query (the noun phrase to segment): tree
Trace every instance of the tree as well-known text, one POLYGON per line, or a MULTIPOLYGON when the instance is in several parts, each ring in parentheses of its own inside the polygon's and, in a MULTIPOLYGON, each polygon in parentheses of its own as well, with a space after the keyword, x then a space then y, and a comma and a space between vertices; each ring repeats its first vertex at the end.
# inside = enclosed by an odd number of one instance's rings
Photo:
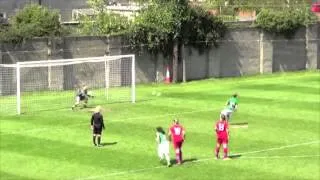
POLYGON ((256 22, 257 26, 262 29, 269 32, 277 34, 282 34, 286 36, 287 37, 291 37, 296 31, 299 27, 306 26, 311 23, 315 22, 316 18, 315 15, 310 12, 309 8, 305 7, 303 8, 287 8, 280 11, 269 9, 263 9, 258 15, 256 22))
POLYGON ((82 15, 80 18, 80 26, 83 34, 90 35, 110 35, 121 34, 125 32, 129 27, 131 22, 128 19, 128 18, 119 14, 113 13, 106 10, 106 4, 104 0, 88 0, 87 4, 91 7, 93 11, 93 15, 82 15))
POLYGON ((10 42, 18 43, 29 38, 36 37, 59 36, 63 33, 63 29, 60 23, 59 19, 59 15, 58 11, 54 10, 49 10, 48 8, 41 6, 37 4, 28 4, 14 16, 12 18, 9 22, 8 26, 0 31, 0 40, 10 42))
POLYGON ((180 59, 181 45, 192 45, 201 48, 207 47, 211 45, 216 45, 215 41, 219 38, 222 37, 225 30, 225 27, 221 21, 211 15, 200 7, 192 7, 189 5, 187 0, 153 0, 146 9, 143 10, 137 17, 131 29, 129 36, 130 41, 133 46, 137 47, 142 44, 147 44, 148 49, 154 54, 161 52, 172 57, 172 68, 173 74, 172 81, 177 83, 178 67, 178 60, 180 59), (198 43, 200 40, 204 44, 198 43))

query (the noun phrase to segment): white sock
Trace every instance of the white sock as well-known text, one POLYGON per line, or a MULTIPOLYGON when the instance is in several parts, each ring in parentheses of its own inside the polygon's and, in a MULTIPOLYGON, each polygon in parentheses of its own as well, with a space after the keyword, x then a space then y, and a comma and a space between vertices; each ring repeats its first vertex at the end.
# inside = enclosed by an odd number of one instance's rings
POLYGON ((167 162, 168 166, 170 163, 170 158, 168 154, 165 155, 167 162))

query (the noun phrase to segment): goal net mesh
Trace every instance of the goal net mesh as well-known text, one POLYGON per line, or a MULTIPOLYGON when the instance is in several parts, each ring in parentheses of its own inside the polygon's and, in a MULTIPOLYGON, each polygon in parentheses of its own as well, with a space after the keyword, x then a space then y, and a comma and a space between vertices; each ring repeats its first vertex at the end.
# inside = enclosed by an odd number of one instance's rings
POLYGON ((128 55, 126 56, 109 56, 93 58, 69 59, 46 61, 42 61, 22 62, 18 64, 10 65, 0 65, 0 112, 7 111, 13 111, 20 108, 20 112, 23 113, 70 108, 74 105, 76 96, 76 91, 84 86, 88 86, 88 92, 94 97, 89 99, 87 105, 89 108, 98 105, 128 101, 135 101, 134 71, 134 55, 128 55), (19 93, 17 83, 20 82, 20 96, 19 93))

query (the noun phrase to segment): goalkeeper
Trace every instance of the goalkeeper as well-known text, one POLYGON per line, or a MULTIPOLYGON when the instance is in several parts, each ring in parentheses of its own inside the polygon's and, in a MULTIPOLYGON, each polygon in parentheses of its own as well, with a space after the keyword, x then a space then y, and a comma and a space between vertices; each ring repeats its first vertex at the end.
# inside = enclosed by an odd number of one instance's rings
POLYGON ((237 94, 233 94, 231 98, 227 101, 226 106, 221 112, 221 115, 224 115, 226 117, 229 122, 232 114, 232 113, 236 111, 238 106, 238 96, 237 94))
POLYGON ((88 101, 89 97, 93 98, 94 96, 89 93, 88 88, 85 84, 82 88, 78 88, 76 91, 76 99, 75 97, 76 102, 75 103, 72 107, 73 111, 75 109, 73 108, 80 106, 78 105, 83 104, 83 107, 86 108, 87 106, 88 101))

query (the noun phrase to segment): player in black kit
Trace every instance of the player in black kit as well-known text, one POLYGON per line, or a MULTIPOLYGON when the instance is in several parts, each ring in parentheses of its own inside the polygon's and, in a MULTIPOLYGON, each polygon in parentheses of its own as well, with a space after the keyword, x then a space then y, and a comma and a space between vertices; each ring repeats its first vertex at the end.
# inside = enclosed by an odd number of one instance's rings
POLYGON ((93 114, 91 118, 91 128, 93 131, 93 144, 96 146, 102 146, 101 143, 101 134, 103 129, 105 129, 103 118, 103 114, 102 116, 101 111, 102 110, 101 106, 97 106, 95 109, 93 114), (96 141, 96 136, 97 138, 97 144, 96 141))

